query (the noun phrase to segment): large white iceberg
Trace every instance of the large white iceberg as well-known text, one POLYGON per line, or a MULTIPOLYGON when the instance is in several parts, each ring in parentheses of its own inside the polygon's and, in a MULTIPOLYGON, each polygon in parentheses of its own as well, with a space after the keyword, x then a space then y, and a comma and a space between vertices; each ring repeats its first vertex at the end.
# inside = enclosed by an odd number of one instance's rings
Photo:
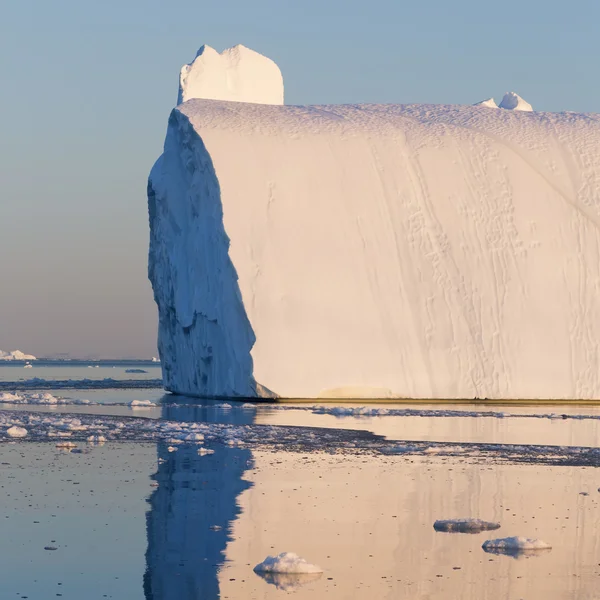
POLYGON ((166 388, 183 394, 216 396, 345 397, 464 398, 600 398, 600 229, 600 116, 592 114, 524 113, 512 110, 484 110, 467 106, 405 105, 279 106, 195 99, 179 105, 170 116, 164 151, 152 170, 148 187, 151 236, 149 271, 160 315, 159 344, 166 388))

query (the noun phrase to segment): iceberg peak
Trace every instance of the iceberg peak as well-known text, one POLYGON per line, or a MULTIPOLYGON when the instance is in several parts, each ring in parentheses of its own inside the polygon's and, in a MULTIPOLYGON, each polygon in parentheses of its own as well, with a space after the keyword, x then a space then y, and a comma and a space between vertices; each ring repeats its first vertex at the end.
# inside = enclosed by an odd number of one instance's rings
POLYGON ((509 110, 521 111, 528 112, 532 112, 533 110, 532 106, 521 97, 514 92, 507 92, 504 96, 502 101, 498 107, 509 110))
POLYGON ((283 80, 280 69, 272 60, 241 44, 238 44, 220 53, 208 45, 201 45, 192 62, 183 66, 180 72, 178 98, 177 105, 192 99, 208 99, 277 105, 283 103, 284 93, 283 80))
POLYGON ((478 106, 490 108, 498 108, 498 106, 495 101, 493 97, 490 97, 490 98, 479 102, 474 104, 474 106, 478 106))

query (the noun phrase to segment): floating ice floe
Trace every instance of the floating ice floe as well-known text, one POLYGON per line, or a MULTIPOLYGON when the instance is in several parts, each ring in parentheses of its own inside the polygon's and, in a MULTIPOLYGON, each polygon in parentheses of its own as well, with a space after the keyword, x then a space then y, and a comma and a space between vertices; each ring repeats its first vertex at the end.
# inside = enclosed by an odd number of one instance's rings
POLYGON ((19 402, 24 399, 23 398, 23 397, 17 394, 7 393, 9 392, 4 392, 0 393, 0 403, 15 403, 19 402))
POLYGON ((305 574, 322 573, 323 569, 316 565, 310 563, 296 554, 291 552, 283 552, 275 556, 268 556, 260 563, 254 567, 254 571, 260 573, 276 573, 299 574, 305 574))
POLYGON ((434 530, 442 532, 475 533, 490 530, 494 530, 500 528, 500 524, 496 522, 485 521, 480 519, 470 518, 466 518, 464 519, 458 519, 436 520, 434 523, 434 530))
POLYGON ((546 551, 552 549, 551 545, 539 539, 529 538, 518 536, 488 540, 482 544, 483 550, 489 553, 498 554, 503 554, 515 557, 522 555, 533 554, 539 551, 546 551))
POLYGON ((149 400, 133 400, 127 405, 133 409, 139 409, 152 408, 157 406, 156 404, 149 400))
POLYGON ((11 427, 6 430, 6 434, 10 437, 15 438, 22 438, 26 437, 28 433, 27 429, 15 425, 11 427))
POLYGON ((210 449, 203 448, 199 448, 197 452, 199 456, 202 456, 214 454, 214 450, 210 449))

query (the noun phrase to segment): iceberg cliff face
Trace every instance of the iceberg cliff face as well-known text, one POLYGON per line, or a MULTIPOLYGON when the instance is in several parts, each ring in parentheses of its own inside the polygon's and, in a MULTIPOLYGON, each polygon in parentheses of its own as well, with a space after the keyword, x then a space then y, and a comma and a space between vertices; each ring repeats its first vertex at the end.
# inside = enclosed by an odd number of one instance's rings
POLYGON ((160 314, 159 345, 167 388, 187 395, 256 396, 271 392, 281 397, 544 398, 600 398, 599 344, 600 328, 600 116, 520 112, 456 106, 270 106, 192 99, 171 113, 164 152, 150 175, 149 194, 151 235, 150 274, 160 314))

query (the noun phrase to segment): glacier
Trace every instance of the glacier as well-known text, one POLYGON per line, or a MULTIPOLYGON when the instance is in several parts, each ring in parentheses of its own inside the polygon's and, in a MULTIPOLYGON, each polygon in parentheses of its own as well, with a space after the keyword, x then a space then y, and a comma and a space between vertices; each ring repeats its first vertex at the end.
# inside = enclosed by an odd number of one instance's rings
POLYGON ((159 312, 159 349, 166 389, 185 395, 215 397, 481 399, 588 399, 600 397, 600 234, 600 116, 596 114, 551 113, 522 110, 492 110, 485 106, 425 105, 352 105, 294 106, 253 102, 253 97, 209 99, 201 88, 171 112, 163 153, 151 171, 148 186, 150 230, 149 274, 159 312))

